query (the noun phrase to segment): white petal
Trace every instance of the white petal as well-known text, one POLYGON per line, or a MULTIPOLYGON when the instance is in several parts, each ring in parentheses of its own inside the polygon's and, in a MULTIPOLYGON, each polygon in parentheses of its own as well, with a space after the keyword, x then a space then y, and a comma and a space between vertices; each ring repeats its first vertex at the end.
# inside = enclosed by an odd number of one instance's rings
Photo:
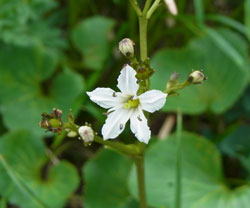
POLYGON ((151 112, 151 113, 160 109, 163 107, 166 101, 167 94, 162 92, 159 90, 150 90, 140 95, 139 97, 141 108, 146 111, 151 112))
POLYGON ((177 15, 178 14, 178 10, 176 4, 174 0, 165 0, 165 2, 168 8, 170 13, 173 15, 177 15))
POLYGON ((87 93, 91 100, 100 106, 104 108, 111 108, 119 105, 120 103, 121 105, 121 93, 118 92, 118 93, 113 90, 109 88, 96 88, 96 89, 90 92, 87 92, 87 93))
POLYGON ((125 108, 120 108, 110 113, 107 118, 102 128, 102 133, 104 140, 109 139, 115 138, 124 130, 125 126, 131 115, 132 111, 133 110, 123 109, 125 108))
POLYGON ((129 95, 136 95, 137 91, 139 87, 138 83, 137 85, 137 80, 135 76, 136 76, 136 72, 133 68, 128 65, 126 65, 121 71, 121 72, 118 78, 118 83, 117 87, 121 90, 122 93, 129 95))
POLYGON ((147 144, 151 136, 151 132, 148 126, 146 117, 144 115, 141 109, 136 109, 131 116, 130 121, 130 127, 132 132, 134 133, 138 140, 147 144))

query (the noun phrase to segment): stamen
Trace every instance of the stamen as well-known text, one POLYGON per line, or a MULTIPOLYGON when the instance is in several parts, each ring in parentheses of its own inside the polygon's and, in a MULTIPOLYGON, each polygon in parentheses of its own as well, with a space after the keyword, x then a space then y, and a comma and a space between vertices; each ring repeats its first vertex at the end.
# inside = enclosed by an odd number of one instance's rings
POLYGON ((138 107, 140 103, 139 99, 133 99, 133 96, 132 96, 126 101, 128 102, 124 103, 124 108, 129 109, 133 108, 137 108, 138 107))
POLYGON ((113 97, 117 97, 116 93, 114 91, 112 95, 113 97))

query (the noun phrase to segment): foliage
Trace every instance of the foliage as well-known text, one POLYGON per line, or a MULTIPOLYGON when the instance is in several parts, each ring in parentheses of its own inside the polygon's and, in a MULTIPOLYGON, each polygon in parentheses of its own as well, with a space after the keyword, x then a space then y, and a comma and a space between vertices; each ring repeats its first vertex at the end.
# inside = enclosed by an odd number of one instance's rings
POLYGON ((8 198, 13 203, 25 208, 34 207, 61 207, 76 188, 78 184, 78 177, 75 168, 67 162, 63 161, 54 165, 48 164, 48 159, 45 154, 46 149, 40 140, 35 137, 30 133, 26 131, 17 131, 5 135, 1 138, 0 149, 1 160, 0 173, 1 180, 0 183, 0 190, 1 195, 8 198), (45 169, 44 169, 46 165, 50 165, 45 169), (56 191, 60 189, 60 192, 56 191))
MULTIPOLYGON (((122 65, 128 62, 117 51, 119 39, 128 37, 134 40, 136 55, 139 48, 136 16, 128 1, 116 0, 68 0, 0 0, 0 182, 0 207, 6 208, 15 206, 20 208, 49 207, 54 208, 71 207, 104 208, 108 207, 125 208, 138 208, 137 185, 135 169, 130 159, 109 149, 99 150, 99 146, 94 144, 86 147, 77 139, 70 138, 63 134, 54 137, 50 134, 46 134, 39 126, 41 112, 48 112, 53 108, 58 108, 66 112, 72 112, 78 123, 90 122, 95 130, 102 126, 105 116, 100 108, 89 102, 85 93, 95 87, 100 86, 115 88, 117 75, 122 65)), ((182 208, 248 208, 250 196, 249 178, 250 168, 249 120, 250 116, 249 99, 249 80, 250 0, 233 1, 183 0, 176 2, 180 13, 175 17, 168 14, 163 1, 148 24, 148 43, 151 67, 155 70, 151 80, 151 87, 164 90, 168 80, 173 72, 179 73, 181 81, 185 79, 192 70, 203 70, 208 79, 203 85, 194 85, 186 88, 177 95, 169 96, 163 111, 151 117, 151 125, 154 135, 145 154, 146 180, 148 202, 151 207, 174 208, 176 165, 176 136, 174 127, 169 136, 162 141, 157 136, 159 129, 164 128, 163 120, 180 110, 184 115, 184 126, 188 131, 181 132, 182 148, 182 208)), ((126 143, 133 141, 132 135, 127 131, 121 135, 120 140, 126 143)))

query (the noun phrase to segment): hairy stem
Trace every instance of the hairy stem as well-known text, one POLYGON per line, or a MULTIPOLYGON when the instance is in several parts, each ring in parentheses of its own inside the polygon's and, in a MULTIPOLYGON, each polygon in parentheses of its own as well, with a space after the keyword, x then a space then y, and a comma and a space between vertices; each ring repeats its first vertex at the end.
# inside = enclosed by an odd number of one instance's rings
POLYGON ((138 188, 140 204, 140 208, 147 208, 146 192, 145 185, 145 177, 144 160, 144 156, 140 156, 135 158, 135 163, 137 172, 137 176, 138 188))

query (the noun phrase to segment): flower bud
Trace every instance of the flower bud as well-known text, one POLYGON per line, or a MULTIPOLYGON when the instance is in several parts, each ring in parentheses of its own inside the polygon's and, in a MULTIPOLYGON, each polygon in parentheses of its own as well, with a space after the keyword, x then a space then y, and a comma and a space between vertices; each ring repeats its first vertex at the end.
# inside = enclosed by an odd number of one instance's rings
POLYGON ((129 56, 133 57, 134 55, 134 42, 128 38, 125 38, 119 42, 119 49, 121 53, 125 56, 126 56, 130 57, 129 56))
POLYGON ((51 114, 52 117, 57 118, 61 118, 62 114, 62 110, 54 108, 53 109, 53 110, 51 114))
POLYGON ((180 75, 178 74, 180 73, 174 72, 170 75, 170 81, 177 81, 178 80, 180 75))
POLYGON ((39 124, 40 124, 40 127, 52 132, 57 133, 61 133, 63 127, 63 123, 61 118, 62 114, 62 111, 54 108, 51 113, 42 113, 42 119, 39 124))
POLYGON ((77 136, 77 132, 73 131, 69 131, 67 134, 67 136, 72 138, 77 136))
POLYGON ((164 0, 166 5, 168 8, 169 12, 173 15, 177 15, 178 13, 177 7, 175 1, 173 0, 164 0))
POLYGON ((94 132, 91 127, 87 126, 81 126, 78 130, 78 132, 80 136, 80 137, 85 143, 92 142, 94 139, 94 132))
POLYGON ((195 71, 194 71, 189 75, 188 80, 190 83, 195 84, 199 84, 203 82, 205 79, 206 81, 206 78, 204 74, 202 74, 204 73, 198 70, 197 70, 195 71))

